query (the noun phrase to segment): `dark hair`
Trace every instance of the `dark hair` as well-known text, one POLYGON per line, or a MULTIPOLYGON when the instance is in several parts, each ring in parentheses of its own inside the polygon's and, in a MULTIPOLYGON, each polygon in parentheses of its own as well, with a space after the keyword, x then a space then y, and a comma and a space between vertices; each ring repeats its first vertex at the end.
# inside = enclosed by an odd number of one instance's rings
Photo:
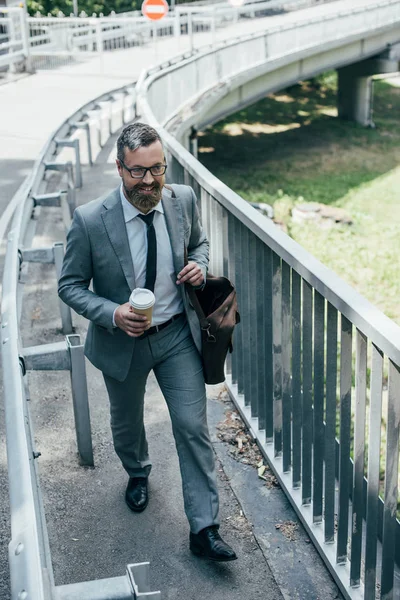
POLYGON ((117 159, 124 161, 125 155, 125 147, 132 151, 140 147, 146 147, 159 140, 162 145, 162 141, 157 131, 149 125, 139 122, 135 122, 125 127, 118 138, 117 143, 117 159))

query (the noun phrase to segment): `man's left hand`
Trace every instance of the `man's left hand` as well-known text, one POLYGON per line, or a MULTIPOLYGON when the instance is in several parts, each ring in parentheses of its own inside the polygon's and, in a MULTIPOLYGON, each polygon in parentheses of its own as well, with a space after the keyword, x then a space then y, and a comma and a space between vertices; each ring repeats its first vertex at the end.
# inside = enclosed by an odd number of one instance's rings
POLYGON ((199 286, 203 284, 204 278, 201 270, 197 263, 189 261, 188 263, 177 276, 178 278, 176 282, 179 285, 184 283, 188 283, 193 286, 199 286))

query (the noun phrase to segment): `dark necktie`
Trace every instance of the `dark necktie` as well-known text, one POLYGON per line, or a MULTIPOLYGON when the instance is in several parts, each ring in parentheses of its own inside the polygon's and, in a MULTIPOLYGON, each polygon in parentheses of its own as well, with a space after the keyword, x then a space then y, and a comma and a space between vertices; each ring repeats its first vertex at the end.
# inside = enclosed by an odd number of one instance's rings
POLYGON ((157 268, 157 248, 155 228, 154 229, 153 221, 155 212, 153 211, 145 215, 140 214, 139 217, 146 223, 147 229, 147 239, 148 247, 147 251, 146 274, 146 279, 145 288, 154 292, 157 268))

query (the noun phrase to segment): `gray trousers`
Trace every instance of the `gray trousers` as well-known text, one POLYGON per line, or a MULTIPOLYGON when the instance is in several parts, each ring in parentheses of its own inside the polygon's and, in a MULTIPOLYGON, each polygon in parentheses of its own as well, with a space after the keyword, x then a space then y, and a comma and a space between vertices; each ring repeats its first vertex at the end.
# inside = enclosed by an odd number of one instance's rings
POLYGON ((214 455, 207 424, 205 387, 200 356, 194 344, 185 316, 182 316, 161 331, 143 339, 137 338, 128 377, 122 383, 104 374, 104 378, 110 400, 111 426, 115 450, 130 477, 148 477, 151 468, 143 418, 146 381, 149 373, 153 369, 169 410, 180 465, 185 511, 192 532, 197 533, 205 527, 219 523, 218 518, 219 503, 216 481, 214 455))

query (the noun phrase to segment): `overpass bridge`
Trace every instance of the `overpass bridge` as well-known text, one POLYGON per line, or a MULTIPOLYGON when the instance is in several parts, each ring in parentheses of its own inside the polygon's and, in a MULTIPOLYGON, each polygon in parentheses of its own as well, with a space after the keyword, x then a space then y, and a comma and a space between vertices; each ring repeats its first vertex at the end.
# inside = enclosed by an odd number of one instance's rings
MULTIPOLYGON (((374 71, 392 69, 397 65, 396 45, 400 40, 400 3, 396 0, 355 0, 351 7, 340 0, 305 13, 285 15, 265 26, 265 30, 198 50, 144 71, 134 89, 131 84, 103 95, 65 121, 46 146, 34 170, 13 201, 16 210, 7 245, 2 311, 4 390, 9 443, 12 532, 10 551, 13 598, 106 598, 105 582, 84 585, 55 586, 38 490, 32 440, 22 432, 27 418, 26 375, 21 380, 21 370, 66 366, 69 370, 74 352, 64 346, 62 362, 55 348, 25 348, 19 329, 21 302, 18 264, 22 259, 22 274, 35 253, 28 249, 33 231, 32 208, 51 204, 74 205, 74 185, 68 160, 71 150, 60 141, 80 139, 79 156, 84 163, 103 151, 108 137, 126 120, 138 116, 161 128, 167 149, 172 181, 190 183, 200 198, 203 219, 212 247, 210 271, 228 275, 237 285, 243 322, 237 333, 236 350, 228 367, 227 388, 345 598, 398 598, 397 577, 397 523, 400 363, 399 328, 218 180, 195 160, 196 144, 193 132, 267 93, 329 68, 340 68, 340 114, 370 124, 370 76, 374 71), (380 429, 384 367, 388 374, 388 395, 386 441, 386 469, 384 501, 379 498, 380 429), (48 176, 54 168, 66 173, 67 193, 57 191, 48 176), (340 420, 340 433, 336 440, 336 419, 340 420)), ((106 580, 124 598, 132 597, 126 577, 106 580)), ((77 438, 82 459, 90 462, 91 436, 77 438)), ((36 260, 56 260, 54 249, 36 253, 36 260)), ((75 175, 79 173, 78 146, 74 144, 75 175)), ((84 411, 77 410, 78 427, 84 411)))

